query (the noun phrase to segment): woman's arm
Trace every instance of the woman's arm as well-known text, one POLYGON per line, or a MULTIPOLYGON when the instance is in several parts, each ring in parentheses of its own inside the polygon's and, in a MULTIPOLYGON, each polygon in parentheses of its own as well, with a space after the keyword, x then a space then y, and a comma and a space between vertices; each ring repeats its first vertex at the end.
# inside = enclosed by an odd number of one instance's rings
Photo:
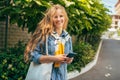
POLYGON ((46 55, 44 55, 39 58, 40 63, 44 63, 57 62, 61 63, 66 62, 67 57, 65 56, 67 55, 63 55, 51 56, 47 55, 49 56, 46 55))

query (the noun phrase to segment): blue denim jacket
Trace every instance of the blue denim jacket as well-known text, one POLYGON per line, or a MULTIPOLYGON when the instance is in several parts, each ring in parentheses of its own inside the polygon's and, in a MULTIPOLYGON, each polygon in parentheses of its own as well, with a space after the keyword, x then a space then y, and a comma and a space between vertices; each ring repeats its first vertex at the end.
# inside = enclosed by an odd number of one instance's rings
MULTIPOLYGON (((62 63, 59 68, 54 68, 53 66, 53 68, 51 76, 51 80, 67 80, 67 64, 66 63, 62 63)), ((33 49, 35 50, 31 52, 31 54, 32 58, 31 58, 33 62, 38 63, 36 64, 40 64, 39 59, 43 54, 44 56, 45 50, 45 45, 41 40, 37 45, 35 49, 33 49), (43 48, 40 47, 40 42, 42 44, 43 48)), ((70 54, 68 53, 73 52, 72 47, 72 40, 68 33, 69 32, 67 32, 64 30, 63 30, 61 35, 59 36, 64 39, 65 39, 65 48, 64 53, 66 54, 70 54)), ((55 49, 55 44, 56 46, 55 41, 56 38, 54 36, 50 35, 48 37, 48 43, 47 41, 48 45, 48 54, 50 55, 54 55, 55 49)), ((53 34, 58 34, 55 32, 53 32, 53 34)))

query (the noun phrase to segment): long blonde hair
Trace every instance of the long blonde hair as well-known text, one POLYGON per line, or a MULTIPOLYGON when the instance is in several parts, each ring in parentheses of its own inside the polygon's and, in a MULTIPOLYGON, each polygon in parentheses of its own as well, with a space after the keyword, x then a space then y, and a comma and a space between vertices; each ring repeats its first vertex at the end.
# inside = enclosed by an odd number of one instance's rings
POLYGON ((34 49, 39 41, 42 40, 43 40, 43 43, 45 41, 45 37, 46 35, 50 35, 52 32, 54 27, 53 24, 53 20, 52 19, 57 9, 61 9, 64 15, 65 19, 64 25, 63 28, 64 29, 68 28, 67 27, 68 21, 68 17, 66 12, 63 6, 62 6, 58 4, 54 5, 52 5, 46 12, 45 17, 39 22, 37 27, 30 40, 27 45, 25 50, 24 55, 25 62, 28 62, 29 60, 30 51, 34 50, 34 49))

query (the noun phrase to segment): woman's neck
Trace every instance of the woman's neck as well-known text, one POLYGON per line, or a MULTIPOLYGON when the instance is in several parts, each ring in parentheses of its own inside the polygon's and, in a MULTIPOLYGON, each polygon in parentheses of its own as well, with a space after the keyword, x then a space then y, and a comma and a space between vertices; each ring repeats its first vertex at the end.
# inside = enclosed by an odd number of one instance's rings
POLYGON ((59 36, 60 36, 62 32, 62 29, 55 29, 55 33, 56 31, 59 36))

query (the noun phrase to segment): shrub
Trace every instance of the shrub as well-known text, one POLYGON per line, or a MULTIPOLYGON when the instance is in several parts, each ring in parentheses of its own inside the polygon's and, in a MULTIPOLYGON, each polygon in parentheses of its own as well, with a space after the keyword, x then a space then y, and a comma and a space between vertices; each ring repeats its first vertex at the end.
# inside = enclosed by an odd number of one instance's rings
POLYGON ((83 42, 77 42, 73 45, 73 49, 77 54, 74 58, 74 62, 73 60, 72 64, 68 65, 68 70, 71 71, 76 70, 80 71, 82 67, 83 67, 91 61, 92 61, 95 55, 95 51, 93 50, 91 45, 87 43, 83 42))
POLYGON ((24 64, 23 54, 25 46, 22 42, 20 42, 16 45, 14 46, 16 47, 10 48, 9 48, 7 52, 4 52, 0 53, 0 64, 1 62, 0 67, 0 80, 24 80, 28 67, 28 66, 25 62, 24 64))
POLYGON ((118 36, 120 36, 120 29, 118 29, 117 32, 118 36))

